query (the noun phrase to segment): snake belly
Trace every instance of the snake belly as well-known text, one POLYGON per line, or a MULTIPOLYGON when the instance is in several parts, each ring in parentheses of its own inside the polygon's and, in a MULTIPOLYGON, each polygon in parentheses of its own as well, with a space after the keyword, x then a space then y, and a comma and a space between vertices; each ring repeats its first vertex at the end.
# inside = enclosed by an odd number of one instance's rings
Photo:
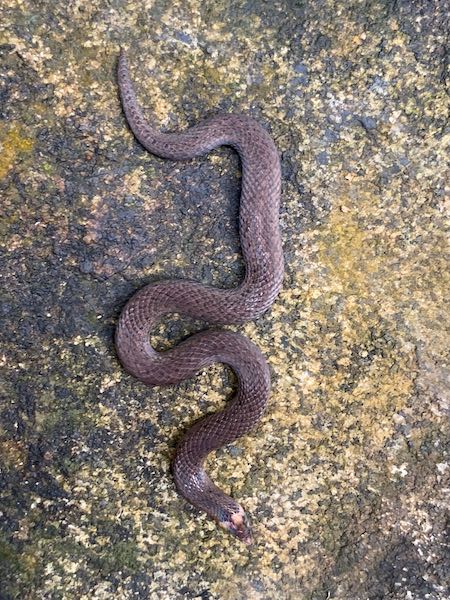
POLYGON ((172 160, 189 160, 222 145, 231 146, 239 153, 242 169, 242 182, 239 215, 239 232, 246 273, 241 284, 235 289, 220 289, 189 280, 165 280, 147 285, 132 296, 122 311, 116 331, 116 347, 120 361, 129 373, 150 386, 177 384, 193 376, 201 369, 217 361, 230 366, 237 376, 237 392, 222 411, 207 416, 193 425, 187 432, 176 450, 172 465, 172 470, 177 489, 190 503, 207 513, 232 534, 247 544, 252 543, 252 534, 244 509, 214 484, 203 469, 204 460, 210 452, 232 442, 252 429, 263 414, 269 397, 270 379, 267 363, 258 348, 243 335, 225 330, 208 330, 197 333, 168 351, 156 352, 149 343, 150 330, 169 313, 177 313, 203 320, 215 325, 236 324, 257 318, 271 306, 280 290, 283 276, 283 258, 279 228, 280 168, 279 156, 271 137, 254 119, 242 115, 226 114, 213 117, 181 133, 161 133, 148 124, 138 104, 130 77, 125 53, 121 50, 118 66, 118 80, 122 104, 127 122, 138 141, 151 153, 172 160))

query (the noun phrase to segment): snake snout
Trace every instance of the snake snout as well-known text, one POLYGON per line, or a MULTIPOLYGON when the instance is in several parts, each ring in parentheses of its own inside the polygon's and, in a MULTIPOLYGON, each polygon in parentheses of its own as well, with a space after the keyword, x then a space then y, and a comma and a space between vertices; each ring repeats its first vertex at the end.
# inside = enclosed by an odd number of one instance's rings
POLYGON ((249 546, 253 544, 253 536, 245 513, 241 507, 239 510, 230 514, 228 519, 220 521, 220 525, 226 529, 230 533, 244 543, 249 546))

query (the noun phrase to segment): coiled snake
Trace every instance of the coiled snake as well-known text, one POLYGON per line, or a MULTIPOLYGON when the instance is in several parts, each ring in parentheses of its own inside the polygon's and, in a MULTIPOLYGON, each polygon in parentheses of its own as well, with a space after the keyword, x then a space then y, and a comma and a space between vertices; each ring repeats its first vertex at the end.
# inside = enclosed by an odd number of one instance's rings
POLYGON ((258 422, 266 407, 270 386, 269 370, 265 360, 258 348, 242 335, 224 330, 208 330, 197 333, 168 351, 158 353, 150 345, 149 332, 167 313, 177 313, 204 320, 215 325, 236 324, 257 318, 272 305, 281 287, 283 275, 283 259, 279 228, 280 166, 278 154, 272 139, 258 123, 249 117, 232 114, 216 116, 182 133, 168 134, 157 131, 147 123, 137 102, 130 76, 125 54, 121 50, 118 66, 118 81, 125 116, 134 135, 150 153, 173 160, 192 159, 222 145, 232 146, 239 154, 242 167, 242 181, 239 220, 241 246, 246 268, 244 280, 236 289, 220 289, 189 280, 166 280, 147 285, 132 296, 122 311, 116 331, 116 347, 119 358, 126 370, 144 383, 153 386, 176 384, 189 378, 208 365, 219 362, 229 365, 237 375, 238 387, 236 394, 223 410, 205 417, 188 430, 178 447, 171 466, 178 491, 191 503, 217 520, 219 524, 247 544, 252 543, 252 535, 244 510, 235 500, 224 493, 210 479, 202 466, 209 453, 245 434, 258 422))

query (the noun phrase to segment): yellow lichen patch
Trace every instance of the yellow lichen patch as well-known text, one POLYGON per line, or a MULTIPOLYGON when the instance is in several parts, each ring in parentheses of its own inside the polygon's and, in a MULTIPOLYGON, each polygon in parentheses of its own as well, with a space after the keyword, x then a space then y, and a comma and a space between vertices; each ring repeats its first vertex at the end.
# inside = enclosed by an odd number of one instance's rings
POLYGON ((368 232, 361 229, 350 210, 340 208, 332 212, 329 220, 321 231, 318 246, 318 257, 320 262, 326 269, 329 276, 328 284, 332 291, 361 296, 368 296, 370 284, 370 274, 376 272, 379 266, 379 261, 375 255, 368 232))
POLYGON ((25 460, 26 462, 27 452, 23 443, 10 440, 5 440, 0 442, 0 462, 6 467, 19 469, 24 466, 25 460))
POLYGON ((99 404, 98 409, 92 416, 92 418, 95 423, 97 427, 101 427, 115 432, 119 432, 123 433, 125 429, 124 424, 117 415, 117 411, 112 408, 106 406, 102 404, 99 404))
POLYGON ((145 176, 144 167, 140 166, 125 175, 123 179, 123 188, 124 192, 134 195, 140 195, 140 192, 143 179, 145 176))
POLYGON ((30 154, 34 145, 33 139, 24 134, 23 127, 17 124, 14 124, 7 129, 3 124, 0 128, 0 179, 3 179, 18 160, 30 154))
POLYGON ((99 391, 101 395, 102 394, 107 390, 115 385, 122 380, 124 374, 120 371, 118 371, 114 373, 113 374, 104 376, 102 379, 99 391))
POLYGON ((352 401, 360 403, 358 420, 360 429, 370 441, 372 451, 380 450, 386 441, 392 435, 395 425, 392 415, 406 407, 414 388, 414 372, 406 370, 409 365, 403 365, 404 372, 393 372, 391 361, 375 361, 366 377, 358 385, 352 393, 352 401))

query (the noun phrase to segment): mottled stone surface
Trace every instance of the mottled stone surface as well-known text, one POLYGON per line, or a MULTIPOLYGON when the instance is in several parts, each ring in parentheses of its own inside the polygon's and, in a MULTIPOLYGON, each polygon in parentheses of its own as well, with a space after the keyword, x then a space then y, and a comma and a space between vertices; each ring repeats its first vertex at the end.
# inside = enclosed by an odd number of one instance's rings
MULTIPOLYGON (((449 482, 449 243, 444 191, 447 134, 446 53, 448 1, 417 0, 340 2, 215 2, 195 0, 86 1, 3 0, 0 15, 0 165, 2 212, 2 363, 5 374, 0 426, 0 599, 154 599, 447 600, 449 568, 445 535, 449 482), (121 308, 139 286, 162 277, 188 277, 223 286, 235 286, 242 274, 237 228, 240 164, 230 149, 219 149, 203 159, 177 164, 150 156, 136 143, 126 126, 118 101, 115 68, 119 45, 126 46, 141 101, 164 129, 182 128, 218 111, 241 111, 260 120, 272 132, 281 153, 283 172, 282 227, 286 261, 285 288, 270 313, 240 329, 264 350, 274 374, 270 408, 256 431, 210 459, 211 477, 241 500, 252 516, 257 544, 248 551, 178 497, 168 470, 179 435, 200 415, 217 409, 232 392, 234 377, 219 364, 174 389, 148 389, 124 373, 116 358, 111 337, 121 308)), ((163 348, 199 326, 175 318, 155 333, 156 344, 163 348)))

